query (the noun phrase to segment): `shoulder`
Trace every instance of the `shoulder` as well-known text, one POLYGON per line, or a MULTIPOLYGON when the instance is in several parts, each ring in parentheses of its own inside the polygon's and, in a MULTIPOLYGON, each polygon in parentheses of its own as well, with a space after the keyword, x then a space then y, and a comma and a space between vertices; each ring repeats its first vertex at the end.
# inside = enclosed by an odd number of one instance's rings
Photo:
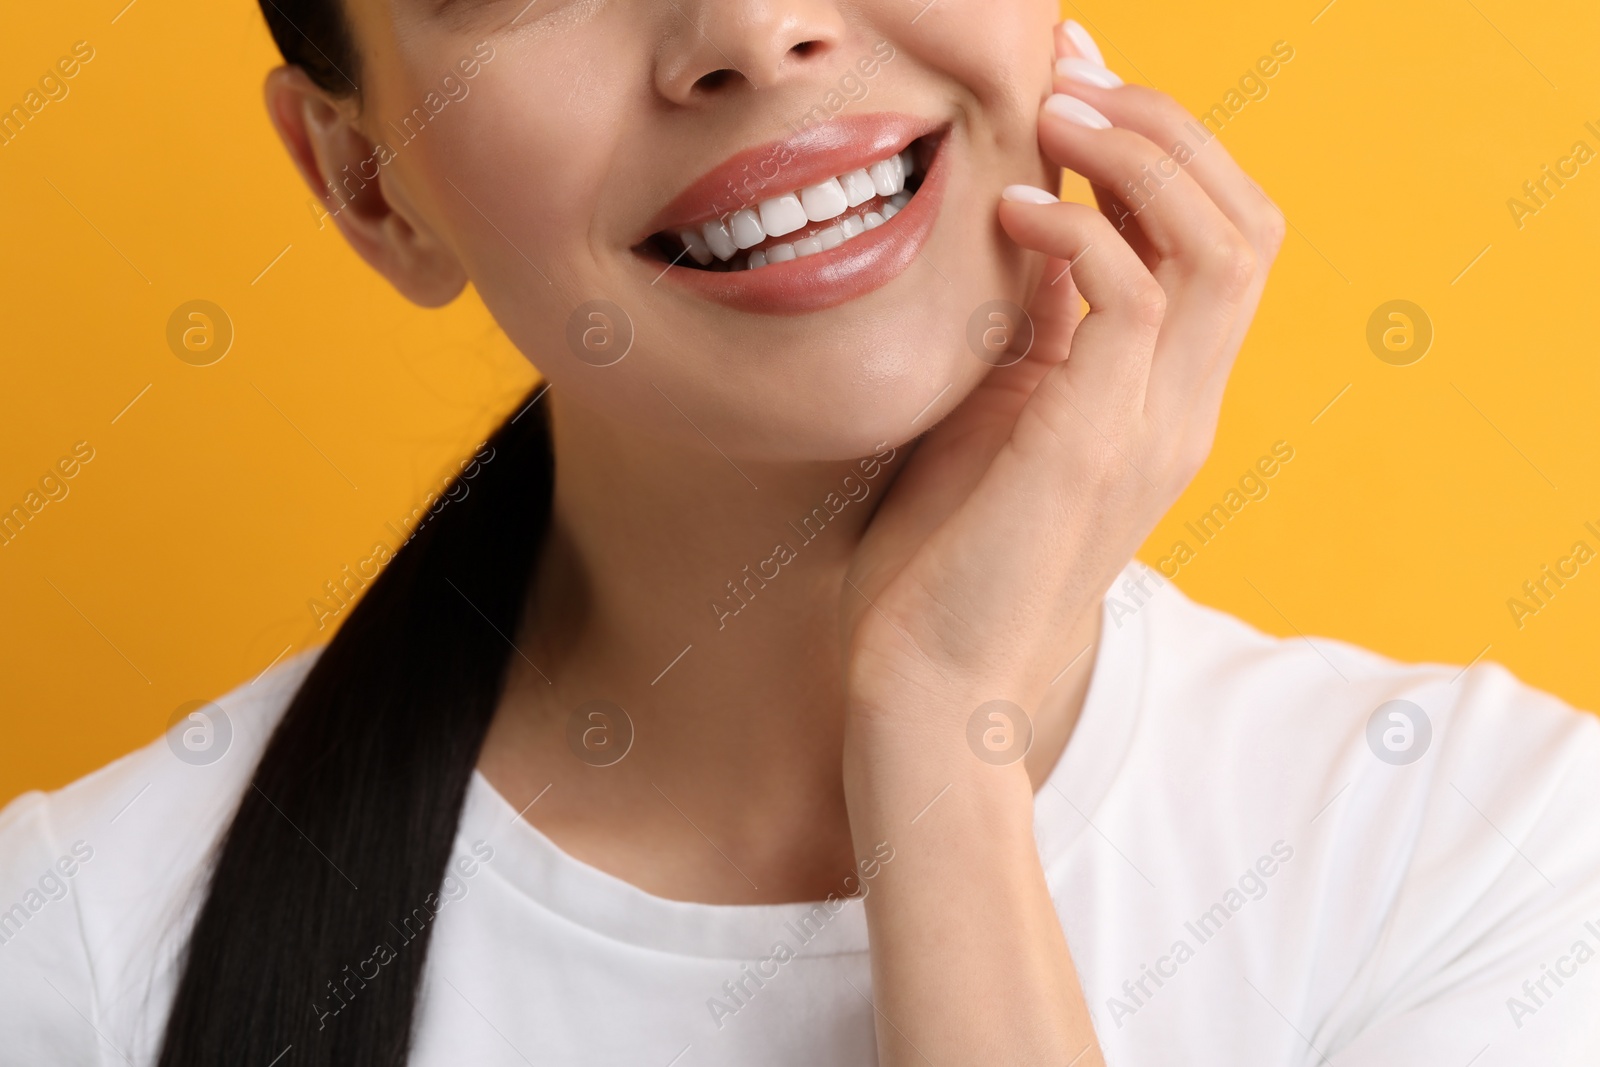
POLYGON ((0 1053, 0 1063, 95 1063, 96 1029, 132 1040, 128 1027, 143 1014, 144 995, 175 958, 200 895, 212 846, 228 823, 274 726, 320 652, 315 648, 290 659, 258 679, 201 706, 157 740, 57 791, 24 793, 0 811, 0 1002, 19 1024, 0 1053))
POLYGON ((1453 762, 1491 746, 1496 763, 1533 760, 1548 766, 1600 758, 1600 719, 1524 682, 1488 658, 1469 665, 1401 661, 1338 639, 1296 632, 1286 637, 1271 636, 1227 613, 1196 602, 1155 575, 1151 597, 1137 610, 1146 653, 1144 710, 1168 730, 1189 722, 1211 733, 1235 731, 1233 738, 1245 746, 1258 735, 1269 748, 1299 737, 1302 754, 1350 748, 1390 767, 1409 766, 1433 754, 1453 762))
POLYGON ((1282 993, 1321 1010, 1319 1046, 1389 1050, 1410 1033, 1455 1042, 1511 1041, 1535 1058, 1575 1031, 1545 1017, 1600 1008, 1600 971, 1550 1006, 1537 992, 1540 976, 1583 942, 1585 960, 1600 943, 1600 880, 1600 837, 1591 828, 1600 804, 1600 721, 1487 660, 1468 665, 1402 662, 1338 640, 1313 635, 1271 636, 1163 584, 1130 621, 1145 652, 1136 736, 1123 780, 1123 801, 1141 827, 1181 827, 1180 850, 1218 886, 1275 841, 1293 854, 1257 911, 1276 919, 1239 928, 1264 959, 1298 958, 1317 970, 1282 977, 1282 993), (1539 1012, 1539 1038, 1524 1024, 1539 1012), (1519 992, 1531 977, 1534 997, 1519 992))

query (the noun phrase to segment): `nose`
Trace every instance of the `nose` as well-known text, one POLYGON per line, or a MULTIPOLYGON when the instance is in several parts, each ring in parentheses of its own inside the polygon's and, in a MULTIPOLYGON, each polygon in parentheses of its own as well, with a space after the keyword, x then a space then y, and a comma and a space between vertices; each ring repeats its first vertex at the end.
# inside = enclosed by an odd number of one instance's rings
POLYGON ((677 104, 691 106, 745 86, 765 90, 778 87, 829 61, 845 33, 843 18, 833 0, 666 0, 675 11, 667 16, 676 27, 657 59, 657 91, 677 104))

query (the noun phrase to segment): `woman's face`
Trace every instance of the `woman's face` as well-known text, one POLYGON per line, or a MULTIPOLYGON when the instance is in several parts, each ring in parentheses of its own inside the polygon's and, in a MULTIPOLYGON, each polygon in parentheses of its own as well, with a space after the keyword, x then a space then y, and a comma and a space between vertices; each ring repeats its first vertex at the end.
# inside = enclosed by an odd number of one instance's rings
POLYGON ((378 172, 387 200, 452 253, 506 333, 566 398, 656 437, 713 443, 726 454, 760 460, 842 459, 915 436, 952 408, 990 368, 968 344, 969 320, 989 300, 1025 304, 1043 265, 1008 242, 994 219, 1000 189, 1014 182, 1054 187, 1057 174, 1040 156, 1035 129, 1039 103, 1050 91, 1055 0, 587 0, 346 0, 364 65, 362 131, 381 146, 362 174, 378 172))

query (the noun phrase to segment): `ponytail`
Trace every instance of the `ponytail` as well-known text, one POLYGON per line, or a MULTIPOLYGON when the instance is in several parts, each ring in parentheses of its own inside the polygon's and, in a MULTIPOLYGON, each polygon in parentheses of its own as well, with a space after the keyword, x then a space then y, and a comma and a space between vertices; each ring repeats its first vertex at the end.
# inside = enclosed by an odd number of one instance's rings
POLYGON ((314 664, 274 731, 213 860, 206 898, 190 934, 157 1063, 161 1067, 268 1064, 289 1050, 277 1067, 400 1067, 407 1059, 432 923, 411 923, 419 930, 352 999, 334 999, 350 968, 372 956, 410 916, 431 915, 455 838, 468 784, 503 688, 508 658, 552 508, 553 462, 546 407, 529 402, 494 433, 470 490, 435 515, 397 552, 314 664))

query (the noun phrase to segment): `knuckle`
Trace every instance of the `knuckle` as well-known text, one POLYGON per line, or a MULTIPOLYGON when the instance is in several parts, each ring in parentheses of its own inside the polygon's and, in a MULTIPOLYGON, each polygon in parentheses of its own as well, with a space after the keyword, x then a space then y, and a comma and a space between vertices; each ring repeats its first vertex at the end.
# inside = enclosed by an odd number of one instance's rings
POLYGON ((1130 319, 1137 324, 1153 330, 1161 325, 1165 317, 1167 306, 1167 295, 1153 276, 1147 275, 1130 281, 1126 287, 1125 300, 1130 319))
POLYGON ((1284 216, 1274 207, 1267 211, 1257 227, 1255 243, 1263 260, 1269 263, 1275 259, 1286 238, 1287 226, 1284 216))
POLYGON ((1209 255, 1205 266, 1206 272, 1212 276, 1225 298, 1235 300, 1243 297, 1256 277, 1258 265, 1254 247, 1235 231, 1217 243, 1209 255))
POLYGON ((1135 109, 1164 128, 1169 128, 1174 138, 1180 133, 1184 123, 1192 119, 1190 113, 1168 94, 1144 85, 1132 84, 1124 88, 1124 97, 1131 101, 1135 109))

